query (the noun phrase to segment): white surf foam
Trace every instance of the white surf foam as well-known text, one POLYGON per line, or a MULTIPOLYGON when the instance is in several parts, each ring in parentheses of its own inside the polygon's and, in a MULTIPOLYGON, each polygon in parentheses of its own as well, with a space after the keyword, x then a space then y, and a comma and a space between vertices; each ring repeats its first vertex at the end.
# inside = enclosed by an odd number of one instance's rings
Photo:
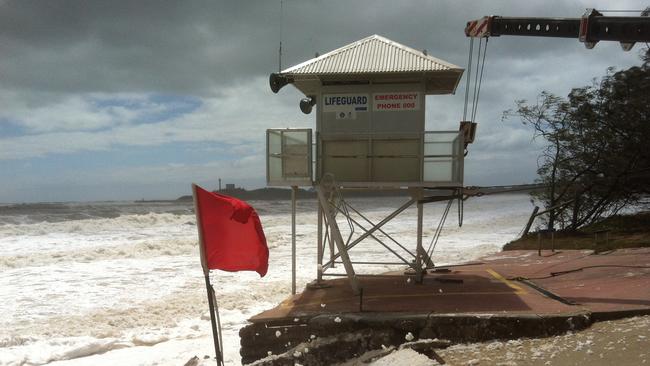
MULTIPOLYGON (((54 365, 173 365, 182 364, 195 355, 213 354, 204 283, 198 256, 196 232, 193 215, 161 212, 95 219, 0 226, 0 246, 4 249, 0 259, 0 312, 4 315, 0 322, 0 365, 40 364, 50 362, 54 365)), ((265 202, 258 205, 270 250, 269 274, 261 280, 256 273, 245 272, 237 273, 218 272, 211 275, 218 295, 224 329, 225 351, 230 365, 239 365, 238 331, 250 316, 275 305, 290 294, 291 231, 288 202, 265 202)), ((503 195, 466 201, 463 228, 455 226, 455 209, 451 212, 433 256, 437 264, 466 261, 498 251, 501 245, 515 237, 525 222, 532 208, 526 195, 503 195)), ((298 267, 297 280, 299 289, 315 277, 316 212, 313 202, 300 202, 297 220, 298 267)), ((385 227, 386 232, 411 249, 415 246, 415 209, 408 209, 385 227)), ((382 198, 379 203, 374 199, 353 199, 354 207, 360 207, 370 220, 377 222, 403 202, 404 198, 382 198)), ((425 247, 429 244, 443 204, 425 205, 425 247)), ((391 259, 380 245, 370 242, 355 247, 352 254, 375 260, 391 259)), ((395 266, 363 266, 359 271, 382 272, 395 266)))

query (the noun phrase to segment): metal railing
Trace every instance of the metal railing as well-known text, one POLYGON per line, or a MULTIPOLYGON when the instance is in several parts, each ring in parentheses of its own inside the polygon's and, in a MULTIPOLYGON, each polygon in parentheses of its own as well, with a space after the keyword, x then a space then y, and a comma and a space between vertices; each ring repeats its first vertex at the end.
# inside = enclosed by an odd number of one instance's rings
POLYGON ((361 186, 365 187, 382 186, 459 186, 463 184, 464 146, 462 133, 458 131, 426 131, 418 134, 383 134, 379 133, 353 134, 332 134, 316 136, 317 151, 316 182, 327 173, 333 173, 343 186, 361 186))
POLYGON ((355 187, 453 186, 462 186, 464 175, 464 147, 463 134, 458 131, 426 131, 419 133, 389 134, 383 133, 330 134, 324 135, 317 132, 312 144, 312 129, 268 129, 267 134, 267 184, 273 186, 312 186, 314 181, 318 182, 328 173, 334 174, 342 186, 355 187))

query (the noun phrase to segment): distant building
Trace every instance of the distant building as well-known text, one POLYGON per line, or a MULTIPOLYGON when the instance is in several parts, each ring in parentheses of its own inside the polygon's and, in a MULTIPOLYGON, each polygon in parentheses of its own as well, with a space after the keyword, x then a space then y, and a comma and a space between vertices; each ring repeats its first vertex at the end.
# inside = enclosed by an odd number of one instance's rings
POLYGON ((234 190, 236 188, 235 185, 236 184, 228 183, 227 182, 225 189, 228 190, 234 190))

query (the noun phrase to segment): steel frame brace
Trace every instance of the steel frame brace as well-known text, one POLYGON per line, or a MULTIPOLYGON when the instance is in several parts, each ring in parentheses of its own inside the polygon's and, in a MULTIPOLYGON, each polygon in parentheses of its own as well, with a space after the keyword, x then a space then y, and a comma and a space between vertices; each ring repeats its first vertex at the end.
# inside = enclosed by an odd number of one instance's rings
POLYGON ((580 18, 520 17, 512 17, 490 16, 468 22, 465 32, 468 37, 493 37, 505 35, 514 36, 556 37, 563 38, 577 38, 585 44, 587 48, 592 48, 598 41, 618 41, 626 51, 632 48, 635 42, 650 42, 650 17, 648 17, 648 9, 644 10, 640 16, 606 16, 593 9, 588 9, 586 13, 580 18))
POLYGON ((416 282, 421 283, 426 268, 433 268, 434 264, 429 254, 423 247, 422 241, 423 229, 423 207, 425 203, 447 200, 462 197, 457 194, 438 196, 423 196, 423 188, 411 189, 411 199, 403 204, 381 220, 375 223, 344 201, 338 190, 337 184, 333 181, 322 184, 316 185, 318 201, 319 220, 318 233, 317 283, 321 283, 322 277, 334 275, 326 272, 337 264, 343 264, 345 271, 354 293, 358 294, 361 289, 358 280, 358 275, 354 268, 354 264, 388 264, 390 263, 366 262, 352 261, 348 251, 367 238, 373 239, 398 258, 402 262, 392 264, 404 264, 409 266, 415 273, 416 282), (417 245, 415 253, 410 251, 384 231, 382 227, 408 208, 417 204, 417 245), (352 240, 352 235, 345 241, 336 219, 337 214, 343 215, 347 221, 348 225, 355 226, 362 230, 362 234, 352 240), (407 253, 411 260, 405 258, 375 235, 376 231, 380 233, 407 253), (323 262, 327 242, 330 247, 330 259, 324 263, 323 262), (360 221, 352 217, 352 212, 360 217, 360 221), (366 226, 361 221, 365 222, 366 226))

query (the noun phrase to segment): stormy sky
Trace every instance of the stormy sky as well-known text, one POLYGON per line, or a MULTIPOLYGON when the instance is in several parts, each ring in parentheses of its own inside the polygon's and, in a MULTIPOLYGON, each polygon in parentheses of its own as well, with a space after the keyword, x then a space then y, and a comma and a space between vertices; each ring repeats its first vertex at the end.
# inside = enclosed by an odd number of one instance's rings
MULTIPOLYGON (((253 189, 265 186, 264 134, 267 127, 315 127, 315 114, 303 115, 297 105, 302 95, 290 85, 274 95, 268 87, 268 74, 278 70, 278 43, 283 40, 283 69, 375 33, 466 68, 469 42, 462 32, 467 21, 486 15, 578 17, 589 7, 607 10, 645 8, 643 1, 470 1, 284 0, 282 15, 279 1, 72 1, 0 0, 0 202, 84 201, 174 198, 188 193, 191 181, 215 189, 219 176, 225 182, 253 189)), ((465 164, 467 185, 493 185, 527 183, 535 180, 539 143, 531 140, 532 132, 515 119, 502 121, 501 114, 519 99, 534 100, 543 89, 564 97, 574 87, 586 86, 612 66, 620 70, 639 63, 640 45, 625 53, 617 43, 602 42, 590 51, 576 40, 521 37, 490 38, 477 120, 480 127, 465 164)), ((465 87, 463 78, 455 95, 427 97, 427 130, 455 130, 462 115, 465 87)))

